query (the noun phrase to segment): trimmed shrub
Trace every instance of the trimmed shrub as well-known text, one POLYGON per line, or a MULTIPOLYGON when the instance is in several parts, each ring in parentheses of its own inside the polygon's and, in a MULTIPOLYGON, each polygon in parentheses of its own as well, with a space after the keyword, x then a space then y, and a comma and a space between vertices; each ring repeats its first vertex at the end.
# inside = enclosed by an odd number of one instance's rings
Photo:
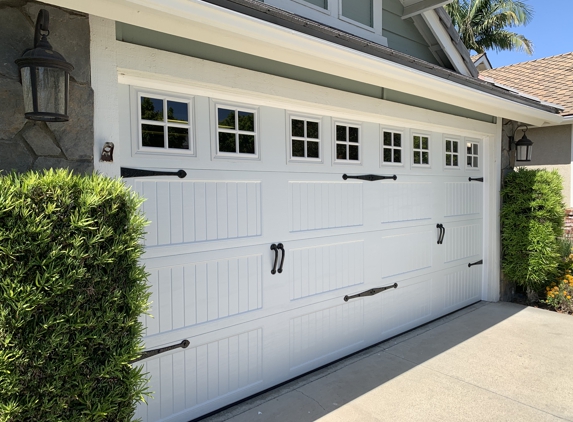
POLYGON ((141 373, 141 367, 132 367, 129 363, 141 354, 142 326, 137 317, 147 310, 148 295, 145 269, 137 262, 143 251, 141 244, 145 221, 138 210, 141 200, 118 180, 113 180, 99 175, 77 176, 65 170, 51 171, 40 173, 12 174, 0 177, 0 421, 130 421, 136 405, 147 394, 145 375, 141 373))
POLYGON ((521 168, 506 177, 504 186, 502 190, 503 204, 501 212, 502 267, 504 274, 509 280, 527 288, 530 292, 537 291, 556 276, 560 262, 560 246, 557 239, 562 235, 563 226, 564 208, 562 193, 562 180, 557 171, 535 170, 521 168))

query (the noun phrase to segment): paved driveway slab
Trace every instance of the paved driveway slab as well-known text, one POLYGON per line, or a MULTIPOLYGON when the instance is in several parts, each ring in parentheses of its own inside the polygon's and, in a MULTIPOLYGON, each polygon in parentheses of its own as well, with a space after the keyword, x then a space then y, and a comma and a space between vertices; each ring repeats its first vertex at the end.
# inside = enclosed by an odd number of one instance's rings
POLYGON ((573 317, 543 310, 507 303, 489 303, 481 302, 352 356, 208 418, 208 422, 230 421, 234 422, 273 421, 297 422, 408 421, 573 421, 573 317))

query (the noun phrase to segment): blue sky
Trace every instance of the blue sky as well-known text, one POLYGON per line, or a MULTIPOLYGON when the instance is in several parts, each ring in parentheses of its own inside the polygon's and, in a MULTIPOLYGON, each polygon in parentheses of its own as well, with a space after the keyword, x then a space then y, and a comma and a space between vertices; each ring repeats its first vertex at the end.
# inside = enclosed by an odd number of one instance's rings
POLYGON ((520 27, 514 28, 514 32, 522 34, 534 43, 534 53, 531 57, 522 52, 505 52, 497 53, 493 51, 487 51, 489 60, 494 68, 512 64, 570 52, 573 52, 573 0, 522 0, 532 6, 534 12, 534 16, 530 24, 524 27, 520 27))

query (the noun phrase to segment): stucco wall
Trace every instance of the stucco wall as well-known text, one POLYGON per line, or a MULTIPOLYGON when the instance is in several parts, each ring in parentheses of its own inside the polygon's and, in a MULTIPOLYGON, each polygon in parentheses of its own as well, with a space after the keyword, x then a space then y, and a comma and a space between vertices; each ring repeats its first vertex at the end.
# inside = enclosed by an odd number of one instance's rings
MULTIPOLYGON (((572 153, 571 149, 572 139, 572 125, 563 125, 554 127, 540 128, 532 128, 527 131, 527 137, 534 142, 533 148, 532 161, 528 163, 515 163, 519 166, 531 168, 544 168, 550 170, 556 169, 561 175, 563 179, 563 194, 565 203, 567 207, 572 207, 571 188, 571 161, 572 153)), ((515 140, 517 141, 524 135, 520 129, 516 134, 515 140)))
POLYGON ((91 172, 93 168, 93 92, 91 86, 90 63, 90 37, 89 20, 86 15, 24 0, 0 0, 0 151, 0 170, 7 171, 15 170, 20 172, 32 169, 37 170, 48 168, 68 168, 81 172, 91 172), (70 77, 70 85, 69 122, 59 123, 48 123, 28 121, 24 117, 23 95, 17 66, 14 62, 28 49, 33 48, 34 26, 38 12, 42 7, 50 12, 50 31, 49 40, 55 50, 63 55, 75 68, 70 77))

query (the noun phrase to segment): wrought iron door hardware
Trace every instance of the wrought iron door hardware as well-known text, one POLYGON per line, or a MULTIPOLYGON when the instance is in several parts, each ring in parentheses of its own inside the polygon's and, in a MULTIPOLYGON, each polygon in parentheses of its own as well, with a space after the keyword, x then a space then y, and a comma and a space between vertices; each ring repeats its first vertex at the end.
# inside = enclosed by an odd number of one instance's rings
POLYGON ((397 180, 397 176, 396 175, 388 176, 374 175, 372 174, 366 175, 350 176, 346 174, 343 174, 342 177, 344 180, 351 179, 357 179, 369 181, 385 180, 388 179, 397 180))
POLYGON ((472 178, 470 177, 468 178, 469 182, 476 181, 480 182, 484 182, 484 178, 482 177, 476 178, 472 178))
POLYGON ((186 178, 187 174, 184 170, 180 170, 175 172, 160 171, 146 170, 141 169, 125 168, 121 167, 121 177, 128 178, 142 177, 155 176, 176 176, 180 178, 186 178))
POLYGON ((277 271, 280 275, 281 272, 282 274, 283 268, 285 257, 285 251, 284 246, 281 242, 277 245, 277 249, 282 251, 282 255, 281 260, 279 267, 277 271))
POLYGON ((445 234, 446 229, 445 228, 443 224, 437 224, 436 227, 437 228, 439 229, 438 239, 437 244, 441 245, 442 243, 443 245, 443 241, 445 234))
POLYGON ((347 295, 343 298, 346 303, 348 300, 361 297, 372 296, 382 292, 393 288, 396 289, 398 286, 397 282, 392 285, 378 288, 376 288, 370 289, 361 293, 355 295, 349 296, 347 295))
POLYGON ((270 247, 271 250, 275 252, 273 268, 271 271, 272 276, 273 275, 276 274, 277 270, 276 269, 278 261, 278 247, 276 244, 272 244, 270 247))
POLYGON ((284 246, 281 242, 277 244, 271 244, 270 249, 275 252, 274 259, 273 269, 271 270, 271 274, 274 275, 278 272, 279 274, 283 272, 283 267, 285 259, 285 251, 284 246), (278 255, 279 250, 282 251, 281 261, 278 269, 277 271, 278 255))
POLYGON ((472 268, 470 267, 478 265, 483 265, 483 259, 478 261, 477 261, 473 263, 468 263, 468 268, 472 268))
POLYGON ((151 350, 142 352, 142 355, 138 358, 130 362, 130 364, 143 360, 156 355, 180 348, 187 348, 190 344, 189 340, 184 340, 179 343, 175 345, 165 347, 151 350))

